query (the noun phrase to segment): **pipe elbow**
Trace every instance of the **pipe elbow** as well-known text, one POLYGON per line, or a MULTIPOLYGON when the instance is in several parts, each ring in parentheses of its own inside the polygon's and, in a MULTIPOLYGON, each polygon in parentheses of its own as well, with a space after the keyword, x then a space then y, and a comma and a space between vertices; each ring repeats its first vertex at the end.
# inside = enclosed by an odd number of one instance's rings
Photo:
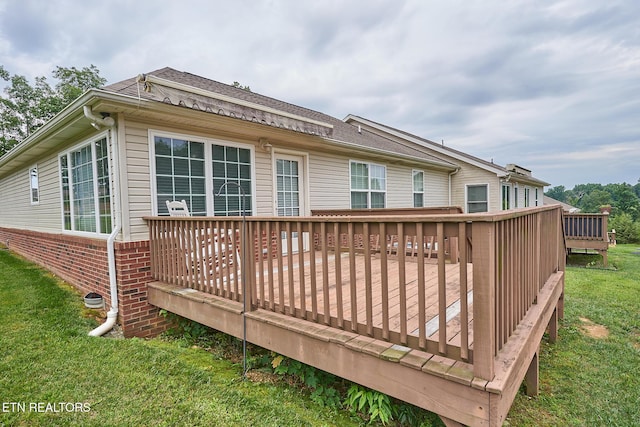
POLYGON ((93 112, 90 106, 85 105, 83 108, 84 116, 88 119, 95 125, 99 125, 107 127, 112 127, 115 125, 115 121, 111 116, 102 117, 96 116, 93 112))
POLYGON ((115 325, 117 317, 118 311, 110 310, 107 314, 107 320, 102 324, 88 333, 89 336, 101 336, 111 330, 115 325))

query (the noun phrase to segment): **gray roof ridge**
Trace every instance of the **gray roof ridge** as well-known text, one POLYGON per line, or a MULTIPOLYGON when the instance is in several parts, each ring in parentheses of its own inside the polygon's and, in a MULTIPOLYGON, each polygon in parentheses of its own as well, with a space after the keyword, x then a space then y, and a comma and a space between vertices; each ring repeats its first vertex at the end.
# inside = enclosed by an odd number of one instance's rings
MULTIPOLYGON (((324 122, 333 126, 333 134, 324 136, 332 140, 365 147, 404 156, 412 157, 448 168, 453 169, 458 165, 427 152, 418 144, 410 144, 402 143, 377 133, 366 131, 359 132, 356 126, 339 119, 330 115, 255 92, 247 90, 191 73, 182 71, 169 67, 164 67, 141 75, 167 80, 197 89, 212 92, 242 101, 253 103, 306 118, 324 122)), ((104 87, 106 91, 146 97, 138 86, 140 78, 136 76, 104 87)))
POLYGON ((449 151, 467 158, 484 164, 488 166, 504 170, 505 172, 509 172, 504 166, 491 162, 470 154, 436 142, 420 136, 370 119, 354 114, 350 114, 344 119, 346 120, 350 117, 352 117, 373 123, 379 126, 405 135, 418 140, 441 150, 449 151))

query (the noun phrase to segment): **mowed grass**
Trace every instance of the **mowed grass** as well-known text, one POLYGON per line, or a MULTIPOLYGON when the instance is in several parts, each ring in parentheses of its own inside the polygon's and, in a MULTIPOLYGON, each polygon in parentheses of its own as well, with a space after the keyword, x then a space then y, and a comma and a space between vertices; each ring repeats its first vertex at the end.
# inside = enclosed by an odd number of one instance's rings
POLYGON ((584 268, 598 263, 589 262, 595 258, 574 257, 575 261, 583 263, 585 267, 568 266, 566 272, 565 295, 565 317, 561 324, 558 341, 554 344, 543 341, 540 362, 540 396, 531 399, 519 393, 509 414, 509 425, 517 426, 640 426, 640 245, 619 245, 609 250, 609 264, 617 269, 584 268))
POLYGON ((350 419, 345 413, 321 407, 313 403, 296 389, 282 384, 264 384, 241 380, 241 367, 226 361, 218 360, 202 349, 182 346, 178 343, 161 340, 91 338, 86 335, 97 323, 81 316, 81 296, 40 269, 12 255, 7 250, 0 250, 0 426, 251 426, 358 425, 357 420, 350 419), (82 411, 66 412, 74 407, 60 403, 80 404, 82 411), (44 404, 37 410, 30 410, 30 404, 44 404))
MULTIPOLYGON (((214 357, 207 351, 182 345, 177 341, 92 338, 85 335, 96 325, 95 321, 81 317, 81 297, 70 288, 31 264, 0 250, 0 407, 0 426, 62 425, 67 426, 126 426, 130 425, 183 426, 213 425, 228 426, 287 426, 358 425, 361 421, 349 418, 347 414, 316 405, 298 390, 285 384, 257 383, 240 380, 241 367, 214 357), (38 412, 28 410, 31 403, 61 403, 88 403, 88 412, 38 412), (16 410, 15 403, 25 404, 26 412, 16 410)), ((558 342, 554 344, 542 343, 540 363, 540 396, 531 399, 519 392, 506 422, 512 426, 640 426, 640 246, 621 245, 610 250, 609 259, 616 271, 593 268, 567 267, 565 313, 558 342)), ((593 266, 592 258, 575 257, 581 264, 593 266)))

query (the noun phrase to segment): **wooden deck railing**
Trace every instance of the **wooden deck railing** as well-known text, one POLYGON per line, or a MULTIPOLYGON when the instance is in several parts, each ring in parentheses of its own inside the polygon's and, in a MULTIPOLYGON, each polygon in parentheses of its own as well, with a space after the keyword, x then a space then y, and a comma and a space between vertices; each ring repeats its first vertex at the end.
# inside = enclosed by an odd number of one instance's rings
POLYGON ((561 211, 559 207, 538 207, 496 214, 471 214, 364 216, 254 217, 246 218, 247 245, 241 245, 242 218, 183 218, 149 217, 153 278, 240 302, 246 285, 249 310, 264 309, 472 363, 476 377, 492 379, 495 371, 494 359, 509 339, 531 306, 536 303, 538 293, 553 274, 564 269, 561 211), (460 241, 459 264, 446 262, 443 250, 434 261, 425 256, 432 244, 431 235, 440 249, 447 238, 460 241), (407 242, 410 237, 416 256, 410 256, 398 246, 394 255, 388 242, 407 242), (454 305, 459 313, 451 313, 454 305))
POLYGON ((607 231, 608 223, 608 214, 571 213, 564 213, 564 227, 566 239, 571 240, 592 240, 606 242, 608 241, 607 231))
POLYGON ((608 230, 608 214, 567 213, 564 213, 564 231, 567 248, 570 252, 575 249, 594 250, 600 253, 603 259, 603 263, 605 267, 608 265, 608 258, 607 253, 610 242, 608 230))

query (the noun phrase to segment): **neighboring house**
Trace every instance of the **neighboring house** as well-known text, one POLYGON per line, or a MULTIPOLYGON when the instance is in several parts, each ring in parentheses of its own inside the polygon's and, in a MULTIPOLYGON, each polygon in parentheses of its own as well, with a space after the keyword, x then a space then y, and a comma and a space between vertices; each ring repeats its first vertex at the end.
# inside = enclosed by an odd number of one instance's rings
POLYGON ((534 178, 529 170, 513 165, 505 168, 401 131, 352 115, 343 121, 321 113, 170 68, 165 68, 98 89, 89 90, 0 160, 0 242, 44 266, 83 291, 101 293, 112 307, 110 319, 117 315, 126 335, 149 336, 163 329, 164 323, 156 308, 147 303, 146 283, 150 281, 149 231, 144 216, 167 215, 166 200, 186 200, 193 215, 241 215, 241 194, 229 186, 225 195, 214 195, 224 182, 238 182, 246 195, 246 213, 250 215, 309 215, 312 209, 378 208, 459 205, 468 213, 541 205, 544 182, 534 178))
MULTIPOLYGON (((488 212, 543 205, 543 189, 550 184, 532 176, 532 172, 524 167, 513 164, 509 164, 505 167, 478 158, 448 147, 388 126, 383 125, 354 115, 349 115, 344 121, 367 130, 396 142, 418 148, 425 153, 455 164, 457 169, 449 174, 449 180, 447 184, 450 196, 448 204, 462 207, 466 213, 483 212, 488 212)), ((427 191, 436 191, 438 183, 427 183, 427 191)))
POLYGON ((552 198, 545 195, 543 198, 544 202, 545 205, 560 204, 562 207, 564 212, 569 213, 577 213, 581 212, 581 209, 568 204, 557 200, 552 198))

